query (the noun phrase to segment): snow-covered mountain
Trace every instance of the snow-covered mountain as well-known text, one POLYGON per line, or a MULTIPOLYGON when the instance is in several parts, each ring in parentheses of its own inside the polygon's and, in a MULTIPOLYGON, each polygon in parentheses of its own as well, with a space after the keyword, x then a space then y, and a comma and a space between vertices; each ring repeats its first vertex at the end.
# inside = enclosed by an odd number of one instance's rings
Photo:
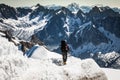
POLYGON ((66 7, 73 13, 77 13, 78 12, 80 8, 78 4, 74 3, 70 4, 66 7))
POLYGON ((113 68, 120 69, 120 54, 115 52, 113 52, 104 54, 99 53, 91 57, 100 65, 102 66, 100 67, 107 67, 111 68, 112 67, 113 68))
MULTIPOLYGON (((56 6, 48 6, 48 7, 38 4, 34 6, 30 7, 23 7, 15 8, 4 4, 0 4, 0 30, 10 30, 13 36, 17 37, 19 40, 23 40, 30 41, 32 36, 36 36, 51 50, 60 53, 59 48, 61 39, 65 39, 67 41, 70 47, 70 53, 74 56, 82 58, 87 58, 95 56, 94 54, 99 52, 104 53, 109 53, 114 51, 118 53, 120 52, 120 26, 120 16, 119 12, 114 11, 112 8, 108 7, 96 7, 98 6, 90 7, 81 7, 80 8, 78 4, 73 3, 73 4, 68 5, 68 7, 56 6), (88 12, 84 12, 83 10, 88 10, 88 12)), ((100 66, 104 66, 106 65, 102 65, 100 66)), ((103 62, 102 59, 101 62, 103 62)))
MULTIPOLYGON (((111 80, 118 79, 119 77, 119 75, 118 75, 120 72, 119 70, 105 69, 100 68, 95 62, 94 60, 90 59, 81 60, 81 59, 70 56, 68 58, 67 64, 65 65, 61 65, 62 60, 62 56, 59 54, 52 52, 51 52, 44 47, 45 46, 41 46, 35 45, 38 46, 33 52, 33 54, 30 59, 25 56, 24 57, 22 53, 19 49, 18 51, 18 46, 16 46, 11 42, 9 42, 6 38, 2 37, 5 34, 0 33, 0 43, 1 41, 0 50, 0 80, 37 80, 64 80, 62 79, 67 80, 111 80), (113 71, 114 73, 114 74, 112 73, 113 71)), ((29 54, 29 51, 28 52, 29 54)))
POLYGON ((113 8, 113 10, 120 13, 120 8, 115 8, 117 7, 113 8))

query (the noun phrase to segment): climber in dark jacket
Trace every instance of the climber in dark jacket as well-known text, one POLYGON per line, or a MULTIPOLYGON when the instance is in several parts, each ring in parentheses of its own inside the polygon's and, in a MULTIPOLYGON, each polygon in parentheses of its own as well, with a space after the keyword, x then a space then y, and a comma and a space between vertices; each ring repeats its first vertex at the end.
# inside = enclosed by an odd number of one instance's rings
POLYGON ((65 66, 67 59, 67 53, 69 50, 69 48, 67 44, 63 39, 61 42, 61 50, 63 59, 63 63, 65 66))

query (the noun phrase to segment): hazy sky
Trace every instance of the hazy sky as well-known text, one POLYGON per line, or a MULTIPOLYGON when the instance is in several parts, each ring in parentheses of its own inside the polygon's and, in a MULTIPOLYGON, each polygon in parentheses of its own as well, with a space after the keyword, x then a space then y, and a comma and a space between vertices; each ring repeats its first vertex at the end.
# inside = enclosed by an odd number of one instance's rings
POLYGON ((38 3, 42 5, 50 5, 54 4, 58 5, 67 6, 69 4, 74 2, 80 5, 81 6, 85 5, 88 6, 92 6, 98 4, 102 4, 103 6, 118 7, 120 8, 120 0, 0 0, 0 3, 4 3, 14 7, 19 7, 24 6, 22 7, 27 6, 32 6, 37 4, 38 3))

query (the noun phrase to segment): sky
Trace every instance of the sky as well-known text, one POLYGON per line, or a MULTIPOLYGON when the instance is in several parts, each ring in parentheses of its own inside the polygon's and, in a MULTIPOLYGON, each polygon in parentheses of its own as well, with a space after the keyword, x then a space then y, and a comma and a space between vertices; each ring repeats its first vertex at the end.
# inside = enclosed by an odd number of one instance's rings
POLYGON ((4 3, 11 6, 16 7, 24 7, 36 5, 38 3, 44 6, 49 5, 55 4, 56 5, 67 6, 67 5, 75 2, 76 3, 80 5, 81 6, 88 6, 101 5, 102 3, 103 6, 118 7, 120 8, 120 0, 0 0, 0 3, 4 3))

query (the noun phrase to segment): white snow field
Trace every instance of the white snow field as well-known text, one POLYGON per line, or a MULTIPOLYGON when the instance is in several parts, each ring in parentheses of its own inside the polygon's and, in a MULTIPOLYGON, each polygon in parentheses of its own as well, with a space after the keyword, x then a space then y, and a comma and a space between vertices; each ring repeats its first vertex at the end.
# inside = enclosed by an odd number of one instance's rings
POLYGON ((90 59, 81 60, 78 58, 77 58, 70 56, 69 55, 68 60, 66 65, 62 65, 62 56, 59 54, 52 52, 51 52, 44 47, 42 46, 38 46, 38 48, 33 51, 33 55, 29 58, 28 59, 25 55, 24 57, 23 54, 19 49, 18 51, 18 47, 13 44, 12 42, 7 42, 9 41, 5 38, 1 37, 2 34, 0 34, 0 44, 1 42, 0 49, 0 80, 117 80, 120 79, 119 76, 119 74, 118 76, 115 74, 118 74, 120 73, 120 70, 116 71, 117 70, 114 70, 114 74, 110 72, 113 72, 113 69, 112 71, 108 69, 103 69, 98 66, 95 62, 94 60, 90 59), (112 77, 114 75, 116 75, 117 76, 112 77), (115 78, 116 77, 117 77, 119 78, 115 78), (105 74, 104 72, 105 70, 105 74), (108 73, 109 72, 111 73, 108 73), (108 79, 107 78, 108 76, 108 79))
POLYGON ((105 73, 108 79, 109 80, 120 80, 120 70, 113 69, 109 69, 103 68, 103 70, 105 73))

